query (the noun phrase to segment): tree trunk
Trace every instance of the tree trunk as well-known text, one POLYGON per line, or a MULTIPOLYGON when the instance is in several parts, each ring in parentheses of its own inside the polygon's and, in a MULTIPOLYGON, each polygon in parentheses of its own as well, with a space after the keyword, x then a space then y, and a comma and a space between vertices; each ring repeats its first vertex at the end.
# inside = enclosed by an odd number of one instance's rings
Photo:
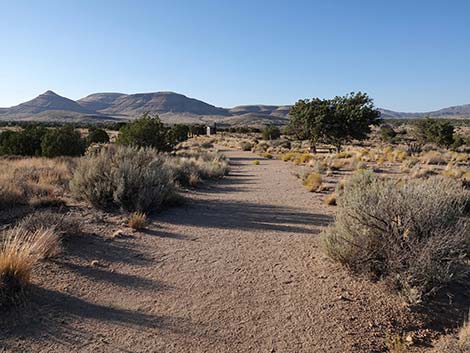
POLYGON ((315 143, 311 143, 310 152, 311 153, 316 154, 317 152, 316 145, 315 143))

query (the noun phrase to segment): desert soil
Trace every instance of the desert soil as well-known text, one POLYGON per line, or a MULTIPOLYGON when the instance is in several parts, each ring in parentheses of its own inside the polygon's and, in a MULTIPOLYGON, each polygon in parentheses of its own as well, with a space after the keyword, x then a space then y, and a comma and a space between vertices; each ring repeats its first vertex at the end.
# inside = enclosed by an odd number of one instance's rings
POLYGON ((64 244, 64 254, 56 260, 43 263, 33 276, 34 287, 31 291, 31 304, 4 320, 1 334, 3 351, 20 352, 377 352, 385 350, 383 343, 387 332, 407 326, 409 315, 398 297, 388 294, 382 285, 353 277, 344 269, 328 260, 320 248, 319 232, 332 221, 333 207, 322 204, 323 195, 307 192, 292 172, 292 165, 278 160, 265 160, 251 153, 224 149, 224 153, 231 159, 232 171, 230 176, 218 182, 208 183, 196 191, 188 191, 186 204, 154 215, 146 231, 133 232, 125 226, 123 216, 106 214, 82 206, 71 209, 84 223, 84 234, 71 237, 64 244), (115 238, 110 237, 119 228, 124 234, 115 238), (253 159, 260 159, 261 165, 253 165, 253 159))

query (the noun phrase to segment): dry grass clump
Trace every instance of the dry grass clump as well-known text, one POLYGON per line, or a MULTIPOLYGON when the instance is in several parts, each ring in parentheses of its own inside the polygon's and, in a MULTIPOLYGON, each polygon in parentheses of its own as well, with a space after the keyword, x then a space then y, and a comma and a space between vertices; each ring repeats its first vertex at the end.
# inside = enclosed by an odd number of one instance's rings
POLYGON ((372 278, 383 278, 407 295, 411 301, 418 301, 434 293, 439 289, 453 282, 461 281, 470 274, 470 243, 468 222, 465 218, 465 209, 469 200, 469 193, 458 183, 450 179, 435 177, 424 180, 413 180, 406 183, 402 183, 387 179, 383 180, 370 172, 362 172, 352 176, 338 197, 338 206, 335 224, 325 231, 322 236, 324 247, 328 255, 333 259, 343 264, 355 272, 367 274, 372 278))
POLYGON ((414 179, 427 178, 435 175, 438 173, 433 169, 428 167, 426 168, 422 168, 418 166, 415 166, 414 168, 410 170, 410 177, 414 179))
POLYGON ((31 273, 34 267, 39 260, 48 258, 58 254, 60 247, 60 241, 58 235, 51 229, 42 228, 33 232, 30 232, 20 227, 16 227, 3 233, 0 251, 0 307, 7 307, 12 304, 18 303, 23 297, 25 289, 30 282, 31 273))
POLYGON ((20 205, 31 204, 35 206, 48 205, 53 205, 61 203, 61 199, 68 187, 68 183, 70 179, 75 162, 73 158, 58 158, 54 159, 40 158, 22 158, 20 159, 0 159, 0 209, 3 209, 20 205))
POLYGON ((430 151, 426 153, 421 157, 421 161, 426 164, 433 165, 443 165, 447 164, 447 161, 443 154, 437 151, 430 151))
POLYGON ((316 192, 321 190, 322 184, 322 178, 320 174, 315 172, 314 172, 310 174, 303 180, 303 185, 306 187, 309 192, 316 192))
POLYGON ((267 159, 273 159, 273 155, 272 154, 268 152, 265 152, 261 154, 261 156, 267 159))
POLYGON ((52 229, 61 237, 77 234, 81 233, 81 225, 79 221, 66 213, 62 214, 56 212, 46 211, 44 212, 35 212, 23 218, 18 224, 20 228, 30 232, 34 232, 43 229, 52 229))
POLYGON ((332 206, 336 206, 337 204, 337 194, 335 193, 333 193, 326 196, 325 196, 324 200, 325 204, 332 206))
POLYGON ((145 227, 147 223, 147 217, 145 213, 141 212, 134 212, 129 216, 128 221, 128 226, 132 228, 133 229, 138 230, 145 229, 145 227))
POLYGON ((96 207, 102 208, 117 207, 130 211, 145 211, 159 208, 171 202, 177 196, 175 186, 173 181, 174 177, 171 169, 164 158, 155 150, 150 148, 139 148, 119 146, 110 146, 102 149, 97 154, 84 156, 78 164, 70 184, 71 190, 75 197, 85 200, 96 207))
POLYGON ((185 151, 184 153, 180 153, 175 156, 170 156, 166 158, 166 163, 173 172, 175 181, 180 185, 195 187, 201 180, 216 179, 222 178, 230 172, 229 161, 221 154, 217 152, 203 151, 205 152, 191 151, 185 151))
POLYGON ((432 352, 439 353, 466 353, 470 352, 470 322, 467 318, 467 320, 461 328, 458 333, 457 337, 446 337, 438 342, 432 352))

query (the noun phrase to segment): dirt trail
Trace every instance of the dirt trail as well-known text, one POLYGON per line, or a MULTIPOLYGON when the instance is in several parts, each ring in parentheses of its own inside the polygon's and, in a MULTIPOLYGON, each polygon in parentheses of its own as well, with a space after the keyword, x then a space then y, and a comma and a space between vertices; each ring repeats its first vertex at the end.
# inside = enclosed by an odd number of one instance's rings
MULTIPOLYGON (((322 227, 332 220, 330 208, 321 203, 323 195, 307 193, 288 164, 278 160, 265 160, 247 152, 225 150, 232 163, 232 176, 190 194, 191 200, 187 205, 162 212, 154 217, 148 230, 133 237, 106 241, 97 236, 84 236, 67 244, 66 256, 54 263, 44 265, 39 271, 29 318, 2 332, 5 351, 46 352, 362 352, 382 351, 383 334, 404 316, 397 299, 387 295, 381 286, 353 278, 344 270, 330 262, 320 251, 318 235, 322 227), (253 159, 261 159, 261 165, 252 165, 253 159), (99 260, 99 266, 89 266, 92 260, 99 260)), ((96 233, 113 232, 119 219, 106 218, 89 225, 96 233)), ((91 210, 83 216, 83 220, 102 217, 91 210)))

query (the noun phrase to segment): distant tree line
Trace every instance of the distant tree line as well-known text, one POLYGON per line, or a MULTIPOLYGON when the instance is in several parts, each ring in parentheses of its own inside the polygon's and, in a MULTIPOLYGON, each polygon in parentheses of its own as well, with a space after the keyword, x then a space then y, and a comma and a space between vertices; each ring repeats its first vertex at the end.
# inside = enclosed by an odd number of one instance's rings
MULTIPOLYGON (((83 155, 87 147, 96 143, 108 143, 111 139, 105 130, 95 125, 88 126, 88 133, 86 137, 81 137, 80 133, 75 126, 61 124, 48 126, 44 124, 28 124, 18 124, 19 130, 6 130, 0 133, 0 155, 35 156, 53 157, 64 156, 78 156, 83 155)), ((111 127, 118 128, 119 133, 116 142, 118 144, 142 147, 151 147, 161 151, 170 151, 179 143, 187 140, 190 134, 200 134, 205 133, 205 126, 190 126, 182 124, 167 126, 162 123, 158 116, 153 116, 149 114, 145 114, 132 122, 121 123, 111 127)))

